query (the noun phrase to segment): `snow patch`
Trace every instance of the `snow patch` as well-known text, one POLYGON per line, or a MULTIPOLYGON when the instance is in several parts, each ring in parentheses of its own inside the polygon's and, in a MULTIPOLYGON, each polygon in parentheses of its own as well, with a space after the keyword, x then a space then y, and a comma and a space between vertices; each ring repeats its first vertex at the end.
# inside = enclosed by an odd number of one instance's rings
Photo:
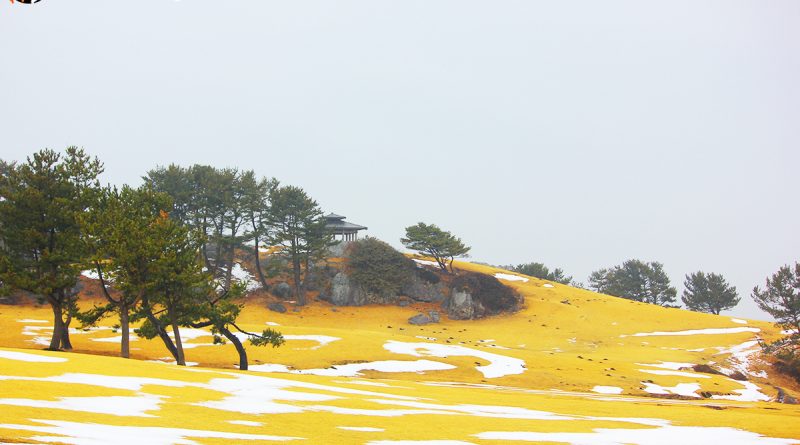
POLYGON ((554 286, 553 285, 549 283, 544 283, 542 287, 547 288, 554 288, 554 286))
POLYGON ((402 406, 427 410, 439 411, 443 414, 455 414, 453 413, 465 414, 480 417, 501 418, 535 420, 576 420, 575 417, 564 416, 545 411, 539 411, 516 407, 483 405, 450 405, 436 404, 413 401, 400 401, 394 400, 372 399, 371 402, 383 404, 402 406))
POLYGON ((391 440, 383 440, 379 441, 372 441, 367 443, 366 445, 475 445, 474 443, 454 440, 424 440, 420 441, 406 440, 395 441, 391 440))
POLYGON ((609 386, 596 386, 591 390, 594 392, 604 394, 621 394, 623 391, 623 389, 619 387, 609 386))
POLYGON ((250 426, 256 427, 264 425, 262 423, 258 422, 243 420, 229 420, 228 423, 237 425, 250 426))
POLYGON ((22 323, 48 323, 48 321, 47 320, 31 319, 18 319, 17 322, 22 323))
POLYGON ((316 369, 294 370, 290 369, 284 365, 276 364, 267 364, 250 366, 248 370, 263 372, 277 372, 299 374, 308 374, 321 376, 344 377, 349 377, 362 376, 361 371, 366 371, 370 370, 389 373, 400 372, 411 372, 422 373, 426 371, 435 371, 455 369, 455 366, 444 363, 426 360, 406 361, 392 360, 363 363, 355 363, 333 366, 323 369, 316 369))
POLYGON ((728 348, 718 348, 719 352, 714 355, 729 354, 728 363, 732 366, 734 370, 738 371, 745 375, 750 375, 755 377, 764 378, 768 377, 765 371, 754 372, 749 369, 754 359, 753 356, 758 354, 761 349, 757 341, 750 341, 728 348))
POLYGON ((692 363, 670 362, 659 362, 661 363, 654 364, 636 363, 636 365, 643 366, 659 368, 677 370, 684 368, 691 368, 695 365, 692 363))
POLYGON ((417 259, 412 260, 414 261, 419 265, 423 265, 430 266, 439 267, 439 265, 438 263, 434 261, 423 260, 417 259))
POLYGON ((53 435, 51 436, 33 436, 32 440, 44 442, 54 442, 75 445, 99 445, 112 443, 116 445, 169 444, 198 445, 195 441, 188 439, 188 437, 246 440, 281 441, 297 440, 302 438, 281 436, 244 434, 213 431, 155 427, 116 426, 93 423, 82 423, 63 421, 30 419, 32 421, 43 425, 32 425, 0 424, 0 428, 38 432, 53 435))
POLYGON ((770 397, 762 393, 760 388, 752 382, 744 381, 737 381, 732 379, 728 379, 744 386, 744 388, 742 389, 732 391, 739 394, 737 395, 715 395, 711 397, 714 399, 719 399, 750 402, 771 401, 770 397))
POLYGON ((690 444, 727 443, 741 445, 788 445, 796 443, 795 439, 770 438, 752 432, 726 427, 698 427, 670 426, 648 429, 617 429, 599 428, 587 433, 537 432, 485 432, 473 435, 478 438, 485 440, 495 440, 539 442, 550 442, 569 443, 575 445, 607 445, 630 444, 641 445, 690 444))
MULTIPOLYGON (((169 357, 164 357, 154 360, 145 360, 148 362, 158 363, 162 364, 177 365, 177 361, 169 357)), ((198 366, 198 362, 185 361, 185 365, 189 367, 198 366)), ((187 349, 186 344, 184 344, 184 349, 187 349)))
POLYGON ((135 396, 78 397, 62 397, 55 401, 31 399, 0 399, 0 405, 18 406, 49 409, 58 409, 91 413, 121 416, 148 417, 156 417, 145 412, 159 409, 161 397, 147 394, 135 396))
POLYGON ((341 426, 337 426, 338 429, 353 431, 364 432, 382 432, 386 430, 382 428, 364 427, 359 427, 341 426))
POLYGON ((717 328, 701 329, 681 331, 652 332, 648 333, 638 333, 630 335, 622 335, 619 337, 626 337, 630 336, 634 337, 657 336, 680 336, 703 335, 733 334, 737 333, 750 332, 756 333, 762 331, 758 328, 748 327, 737 327, 735 328, 717 328))
POLYGON ((665 387, 652 383, 646 382, 642 382, 645 386, 644 391, 648 393, 662 395, 673 394, 690 397, 694 397, 699 398, 700 396, 694 393, 700 389, 700 385, 696 383, 681 383, 673 387, 665 387))
POLYGON ((155 385, 175 387, 198 386, 191 384, 185 383, 181 381, 142 377, 109 376, 105 375, 80 373, 66 373, 59 376, 45 377, 13 376, 0 376, 0 380, 8 380, 35 381, 90 385, 116 389, 138 391, 145 385, 155 385))
POLYGON ((30 362, 53 363, 65 362, 68 361, 66 358, 26 353, 21 352, 0 350, 0 358, 12 360, 30 362))
MULTIPOLYGON (((99 280, 100 279, 99 274, 98 274, 96 269, 91 269, 89 270, 85 270, 81 272, 81 275, 87 278, 95 280, 99 280)), ((104 273, 104 280, 109 281, 105 275, 104 273)))
POLYGON ((261 283, 257 280, 247 271, 242 267, 240 263, 235 263, 232 268, 231 273, 232 279, 240 283, 244 284, 248 292, 256 290, 261 288, 261 283))
POLYGON ((337 337, 322 335, 283 335, 284 340, 304 340, 315 341, 319 343, 319 345, 310 348, 308 349, 314 350, 318 349, 328 344, 341 339, 342 338, 337 337))
POLYGON ((515 275, 508 274, 502 273, 495 273, 494 276, 496 278, 508 281, 516 281, 527 282, 530 280, 527 278, 515 275))
POLYGON ((490 362, 488 365, 477 366, 476 369, 480 372, 487 378, 493 378, 516 374, 522 374, 525 370, 525 361, 515 358, 473 349, 458 345, 447 345, 428 343, 409 343, 390 340, 383 347, 393 353, 402 354, 406 354, 419 357, 426 356, 432 356, 446 358, 450 356, 468 356, 481 358, 490 362))
POLYGON ((277 322, 267 321, 265 324, 269 326, 280 326, 280 324, 276 323, 277 322))
POLYGON ((731 318, 731 321, 735 323, 742 324, 747 324, 749 323, 745 320, 736 318, 731 318))
POLYGON ((703 378, 707 379, 711 377, 706 375, 696 373, 686 372, 667 370, 657 370, 639 369, 638 371, 650 374, 666 376, 676 376, 694 378, 703 378))

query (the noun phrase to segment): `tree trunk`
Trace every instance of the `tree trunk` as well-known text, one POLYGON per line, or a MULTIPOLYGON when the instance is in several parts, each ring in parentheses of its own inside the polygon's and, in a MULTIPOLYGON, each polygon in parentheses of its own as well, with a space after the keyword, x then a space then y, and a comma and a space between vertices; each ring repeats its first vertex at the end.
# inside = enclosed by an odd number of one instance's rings
POLYGON ((232 243, 228 250, 226 257, 226 261, 227 263, 225 272, 224 283, 224 288, 226 291, 230 289, 232 280, 232 271, 234 260, 234 247, 232 243))
POLYGON ((269 287, 263 274, 260 262, 259 241, 257 234, 254 239, 255 243, 255 251, 254 249, 255 257, 255 263, 259 279, 262 285, 265 290, 269 287))
POLYGON ((66 318, 63 323, 61 334, 61 347, 63 350, 70 351, 73 349, 70 339, 69 334, 69 328, 72 319, 72 315, 68 311, 66 318))
POLYGON ((183 348, 178 325, 177 320, 173 313, 170 310, 170 319, 173 332, 173 336, 175 340, 175 345, 177 353, 175 357, 178 365, 182 366, 186 366, 183 348))
POLYGON ((64 329, 64 325, 62 315, 62 308, 61 303, 52 298, 49 298, 54 318, 53 332, 48 350, 55 351, 61 350, 60 349, 62 338, 62 333, 64 329))
POLYGON ((124 358, 130 358, 130 350, 129 343, 130 345, 129 324, 129 309, 127 305, 120 305, 120 315, 121 337, 121 349, 120 356, 124 358))
POLYGON ((176 347, 172 340, 168 335, 152 312, 146 299, 143 299, 144 311, 146 317, 155 328, 163 342, 171 354, 177 361, 178 357, 178 352, 176 347))
POLYGON ((241 342, 238 337, 233 334, 230 330, 223 326, 218 329, 231 343, 233 343, 239 355, 239 370, 248 370, 248 362, 246 350, 241 342))
POLYGON ((305 294, 302 288, 301 278, 300 263, 299 259, 293 259, 293 277, 295 290, 295 294, 296 300, 298 305, 302 306, 306 304, 306 299, 305 294))

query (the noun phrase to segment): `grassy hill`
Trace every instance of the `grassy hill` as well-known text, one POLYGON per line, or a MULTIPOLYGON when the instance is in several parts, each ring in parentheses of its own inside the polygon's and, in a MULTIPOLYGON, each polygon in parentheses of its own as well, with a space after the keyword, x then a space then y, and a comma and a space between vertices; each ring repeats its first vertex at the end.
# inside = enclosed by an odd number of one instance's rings
POLYGON ((185 330, 187 360, 197 365, 185 368, 162 363, 172 360, 160 341, 134 340, 131 345, 132 361, 114 358, 119 348, 112 320, 94 330, 73 332, 74 353, 43 352, 51 325, 49 308, 29 305, 0 307, 0 442, 92 444, 137 442, 158 443, 262 443, 305 439, 306 443, 437 444, 522 442, 638 444, 685 443, 800 444, 799 406, 774 403, 779 387, 796 396, 797 386, 760 359, 757 338, 771 339, 780 334, 771 323, 669 309, 620 299, 462 261, 457 268, 496 276, 525 296, 525 307, 517 313, 470 321, 447 320, 424 326, 409 325, 408 318, 433 307, 422 303, 407 306, 336 307, 317 301, 297 312, 276 313, 265 309, 272 297, 256 292, 247 299, 240 324, 254 332, 271 325, 288 339, 280 349, 247 347, 252 371, 236 371, 237 357, 232 345, 214 345, 208 331, 185 330), (692 366, 705 363, 723 374, 695 372, 692 366), (737 371, 747 377, 746 382, 727 377, 737 371))

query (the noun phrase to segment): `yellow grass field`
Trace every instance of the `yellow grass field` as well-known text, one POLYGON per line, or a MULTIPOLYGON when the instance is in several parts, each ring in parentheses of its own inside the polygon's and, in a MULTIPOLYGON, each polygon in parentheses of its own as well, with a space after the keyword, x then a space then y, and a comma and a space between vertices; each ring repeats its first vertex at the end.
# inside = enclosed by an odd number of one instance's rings
POLYGON ((271 326, 288 338, 281 348, 248 346, 251 371, 237 371, 238 358, 232 345, 214 345, 209 332, 185 329, 186 356, 192 367, 176 367, 160 340, 131 339, 132 360, 116 358, 119 346, 113 318, 88 331, 73 331, 74 353, 43 352, 51 332, 51 310, 45 306, 0 306, 0 443, 115 444, 209 444, 294 442, 320 444, 434 444, 555 443, 590 444, 733 444, 778 445, 800 443, 800 406, 774 402, 779 387, 797 397, 797 385, 776 373, 759 355, 758 338, 774 339, 780 332, 770 323, 663 308, 602 295, 463 261, 456 267, 497 276, 525 296, 525 308, 517 313, 473 321, 447 320, 425 326, 409 326, 407 319, 433 305, 337 307, 321 302, 282 314, 266 310, 267 297, 257 293, 246 300, 240 326, 256 332, 271 326), (692 371, 693 364, 708 364, 725 372, 742 371, 749 381, 692 371))

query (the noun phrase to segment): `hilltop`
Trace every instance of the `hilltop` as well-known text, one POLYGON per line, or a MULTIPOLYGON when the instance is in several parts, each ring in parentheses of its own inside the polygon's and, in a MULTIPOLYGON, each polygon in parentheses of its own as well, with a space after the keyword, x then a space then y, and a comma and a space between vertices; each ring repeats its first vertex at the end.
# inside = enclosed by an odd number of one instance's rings
MULTIPOLYGON (((800 443, 800 430, 796 425, 799 407, 774 402, 781 396, 798 396, 796 383, 777 373, 759 355, 758 339, 770 340, 781 334, 771 323, 697 313, 629 301, 468 262, 455 262, 458 269, 497 277, 525 298, 520 310, 476 320, 451 320, 443 316, 438 323, 415 327, 407 319, 438 307, 434 303, 412 302, 407 305, 335 306, 315 298, 299 311, 273 312, 266 308, 276 297, 256 289, 245 298, 239 325, 254 332, 268 326, 281 331, 287 342, 279 349, 248 347, 251 371, 236 371, 236 355, 231 345, 215 345, 208 330, 184 329, 188 369, 163 364, 172 360, 160 342, 137 339, 131 344, 132 361, 112 358, 119 350, 113 319, 87 331, 73 330, 74 354, 42 352, 51 331, 51 309, 28 304, 0 307, 0 352, 2 400, 11 414, 0 426, 0 437, 30 442, 59 440, 68 443, 100 443, 119 434, 155 437, 163 443, 176 443, 183 436, 202 444, 226 437, 239 441, 302 438, 318 443, 391 443, 402 440, 455 441, 434 443, 489 443, 503 439, 581 443, 655 443, 668 432, 671 442, 706 443, 712 440, 759 444, 800 443), (49 439, 43 433, 77 437, 49 439)), ((84 305, 93 299, 92 280, 84 277, 84 305)))

